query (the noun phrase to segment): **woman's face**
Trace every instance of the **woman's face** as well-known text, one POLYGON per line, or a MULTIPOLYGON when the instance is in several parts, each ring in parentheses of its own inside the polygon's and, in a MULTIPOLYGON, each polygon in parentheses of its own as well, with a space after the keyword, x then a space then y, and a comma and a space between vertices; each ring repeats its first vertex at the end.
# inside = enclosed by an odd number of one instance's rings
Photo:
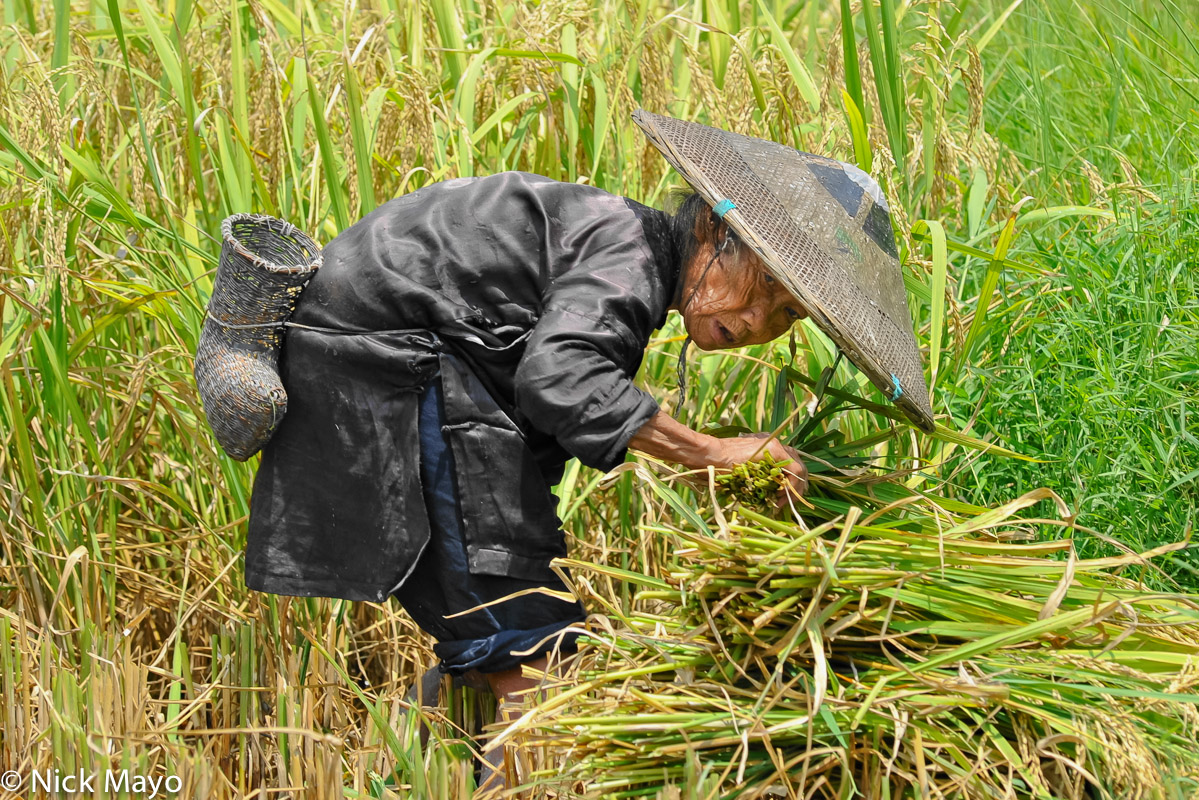
POLYGON ((686 329, 693 342, 704 350, 728 349, 772 341, 787 332, 795 321, 807 316, 805 308, 782 284, 772 277, 758 256, 745 244, 725 250, 704 273, 713 252, 711 245, 701 246, 696 256, 684 271, 682 289, 678 300, 686 329))

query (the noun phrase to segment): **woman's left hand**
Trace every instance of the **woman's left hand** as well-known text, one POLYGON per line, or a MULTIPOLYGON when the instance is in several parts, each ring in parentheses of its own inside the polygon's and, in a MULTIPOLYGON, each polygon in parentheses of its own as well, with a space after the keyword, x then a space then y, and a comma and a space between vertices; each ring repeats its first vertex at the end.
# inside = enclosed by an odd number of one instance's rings
POLYGON ((770 433, 761 432, 741 435, 735 438, 725 439, 724 453, 732 465, 751 460, 762 460, 767 453, 776 462, 785 462, 781 467, 786 479, 778 493, 775 502, 776 506, 780 508, 787 505, 789 498, 800 497, 806 493, 809 483, 807 470, 798 451, 773 438, 763 448, 762 440, 770 437, 770 433))
POLYGON ((768 433, 743 434, 739 437, 719 438, 695 431, 659 411, 639 429, 629 442, 629 447, 655 457, 671 460, 693 469, 702 469, 709 465, 727 470, 747 461, 763 459, 767 453, 777 462, 787 462, 782 468, 787 480, 777 494, 776 504, 780 507, 785 506, 791 498, 802 496, 808 489, 808 473, 798 451, 773 438, 764 447, 762 440, 769 437, 768 433))

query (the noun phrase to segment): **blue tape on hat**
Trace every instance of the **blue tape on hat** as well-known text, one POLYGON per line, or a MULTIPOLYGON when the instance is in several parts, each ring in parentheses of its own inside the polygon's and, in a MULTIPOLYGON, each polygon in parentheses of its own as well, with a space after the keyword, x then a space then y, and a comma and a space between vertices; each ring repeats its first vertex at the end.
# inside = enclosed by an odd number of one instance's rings
POLYGON ((900 384, 900 381, 894 373, 891 376, 894 387, 894 390, 890 398, 893 403, 903 396, 903 390, 900 384))
POLYGON ((737 207, 735 203, 731 200, 726 198, 720 201, 714 206, 712 210, 719 218, 723 218, 727 212, 737 207))

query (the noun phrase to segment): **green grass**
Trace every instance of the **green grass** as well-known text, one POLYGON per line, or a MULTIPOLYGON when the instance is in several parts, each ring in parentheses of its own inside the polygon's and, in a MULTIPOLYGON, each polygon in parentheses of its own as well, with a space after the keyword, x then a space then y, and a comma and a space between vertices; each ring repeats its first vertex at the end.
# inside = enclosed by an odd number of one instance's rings
MULTIPOLYGON (((1039 466, 1010 461, 979 462, 953 478, 965 497, 988 504, 1036 486, 1049 485, 1069 500, 1084 524, 1140 549, 1188 537, 1194 526, 1199 502, 1199 211, 1197 196, 1199 133, 1199 22, 1179 4, 1102 0, 1092 3, 1024 3, 988 46, 987 115, 1000 146, 1022 165, 1016 189, 1047 205, 1084 202, 1116 212, 1115 224, 1080 223, 1029 230, 1018 246, 1018 257, 1045 272, 1039 278, 1007 274, 1004 320, 984 345, 994 356, 966 371, 954 403, 962 420, 977 413, 978 431, 992 431, 1019 451, 1052 460, 1039 466)), ((1186 586, 1199 586, 1199 559, 1193 550, 1172 556, 1167 570, 1186 586)), ((963 297, 979 282, 977 265, 960 283, 963 297)), ((1103 549, 1084 539, 1084 549, 1103 549)))
POLYGON ((1022 190, 1040 198, 1090 202, 1098 198, 1085 177, 1083 160, 1089 161, 1105 184, 1125 182, 1120 161, 1126 159, 1150 188, 1169 191, 1199 176, 1199 29, 1192 4, 1172 1, 1100 0, 1083 3, 1057 1, 1021 4, 987 48, 987 93, 989 130, 1020 160, 1024 174, 1016 182, 1022 190))
MULTIPOLYGON (((1041 485, 1053 486, 1079 512, 1079 522, 1135 547, 1144 549, 1183 538, 1193 530, 1199 506, 1199 293, 1199 209, 1182 193, 1165 203, 1123 211, 1118 222, 1098 231, 1076 229, 1069 236, 1040 239, 1036 262, 1055 272, 1035 289, 1035 299, 1010 319, 1011 330, 1002 359, 970 376, 965 394, 983 397, 979 423, 999 432, 1011 447, 1048 461, 1034 466, 1010 460, 978 464, 953 478, 965 495, 987 504, 1041 485)), ((1186 585, 1196 586, 1199 562, 1193 551, 1174 557, 1171 572, 1186 585)), ((972 396, 962 406, 977 404, 972 396)))

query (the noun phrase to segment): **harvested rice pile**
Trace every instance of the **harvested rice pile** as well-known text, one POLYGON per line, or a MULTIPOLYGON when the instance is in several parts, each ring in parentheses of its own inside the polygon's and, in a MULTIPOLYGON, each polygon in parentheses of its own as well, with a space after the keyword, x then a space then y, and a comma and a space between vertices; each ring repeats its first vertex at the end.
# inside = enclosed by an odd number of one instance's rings
POLYGON ((587 796, 874 798, 915 796, 984 798, 1191 797, 1199 785, 1199 597, 1148 592, 1118 572, 1145 568, 1145 555, 1078 561, 1068 538, 1030 542, 1037 521, 1012 519, 1015 513, 1053 495, 1043 489, 991 511, 917 494, 894 480, 865 485, 819 477, 809 507, 788 523, 722 498, 699 513, 666 482, 640 469, 643 480, 690 528, 647 531, 675 539, 669 560, 657 575, 644 576, 580 562, 568 562, 583 589, 607 576, 638 583, 637 614, 620 615, 611 599, 592 598, 608 610, 582 652, 550 689, 547 700, 504 733, 504 740, 522 728, 528 745, 557 752, 556 769, 530 776, 587 796))

